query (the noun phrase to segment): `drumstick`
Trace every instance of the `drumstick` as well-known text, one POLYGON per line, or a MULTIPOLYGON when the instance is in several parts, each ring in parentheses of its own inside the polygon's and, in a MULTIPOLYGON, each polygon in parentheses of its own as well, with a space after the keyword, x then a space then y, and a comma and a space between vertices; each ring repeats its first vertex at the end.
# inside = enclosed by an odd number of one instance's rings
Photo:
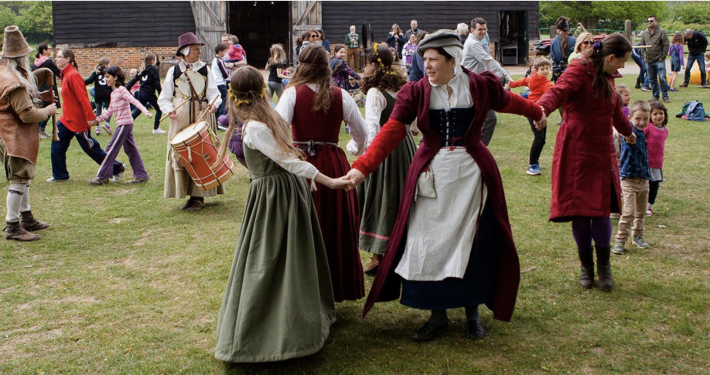
MULTIPOLYGON (((182 106, 190 100, 185 100, 179 105, 175 108, 172 110, 175 111, 181 107, 182 106)), ((159 123, 163 121, 167 118, 169 117, 169 113, 164 116, 164 117, 160 119, 159 123)))
POLYGON ((220 96, 218 94, 213 100, 200 114, 196 120, 195 123, 199 122, 201 121, 203 116, 205 115, 220 96))

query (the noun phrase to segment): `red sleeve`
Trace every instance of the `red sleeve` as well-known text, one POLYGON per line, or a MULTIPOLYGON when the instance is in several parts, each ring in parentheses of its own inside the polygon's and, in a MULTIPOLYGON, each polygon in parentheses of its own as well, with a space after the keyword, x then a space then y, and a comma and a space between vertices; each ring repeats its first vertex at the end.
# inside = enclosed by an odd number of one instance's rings
POLYGON ((516 94, 511 94, 508 103, 498 112, 515 114, 523 116, 534 120, 538 120, 542 118, 542 111, 540 107, 536 104, 516 94))
POLYGON ((406 124, 395 120, 390 117, 390 120, 385 123, 371 144, 367 149, 364 155, 360 156, 353 164, 353 168, 358 170, 366 176, 370 174, 381 164, 406 136, 406 124))
POLYGON ((566 71, 558 78, 557 82, 548 89, 536 103, 545 109, 545 113, 549 115, 562 105, 567 99, 575 96, 577 90, 582 86, 583 66, 579 63, 574 63, 569 65, 566 71))
POLYGON ((69 80, 70 91, 74 92, 87 120, 88 121, 95 120, 95 115, 91 107, 86 89, 86 86, 81 78, 81 77, 78 73, 73 77, 77 78, 69 80))
POLYGON ((524 78, 519 80, 513 81, 510 83, 510 87, 513 88, 514 88, 522 86, 529 86, 530 77, 526 77, 524 78))

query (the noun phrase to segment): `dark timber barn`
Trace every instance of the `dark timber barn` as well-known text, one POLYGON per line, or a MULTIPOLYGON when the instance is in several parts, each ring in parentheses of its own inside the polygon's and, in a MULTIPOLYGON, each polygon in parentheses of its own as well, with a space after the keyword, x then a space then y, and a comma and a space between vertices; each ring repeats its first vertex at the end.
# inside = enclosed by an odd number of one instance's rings
POLYGON ((531 43, 539 38, 539 2, 485 1, 376 2, 302 1, 257 1, 123 2, 53 2, 55 46, 74 48, 83 72, 88 73, 100 56, 110 56, 114 62, 128 68, 138 67, 143 56, 149 52, 155 53, 163 60, 172 60, 179 35, 191 31, 207 44, 203 50, 202 59, 209 62, 213 56, 213 49, 223 33, 235 34, 246 51, 250 65, 260 68, 265 65, 270 44, 281 43, 290 51, 290 57, 294 57, 295 41, 306 29, 322 27, 331 45, 343 42, 350 25, 356 25, 359 34, 363 24, 369 24, 376 41, 384 40, 392 25, 396 23, 405 31, 409 28, 410 20, 417 19, 420 28, 431 32, 441 28, 455 29, 460 21, 469 24, 472 18, 481 17, 487 20, 491 42, 491 52, 506 64, 527 64, 531 43))

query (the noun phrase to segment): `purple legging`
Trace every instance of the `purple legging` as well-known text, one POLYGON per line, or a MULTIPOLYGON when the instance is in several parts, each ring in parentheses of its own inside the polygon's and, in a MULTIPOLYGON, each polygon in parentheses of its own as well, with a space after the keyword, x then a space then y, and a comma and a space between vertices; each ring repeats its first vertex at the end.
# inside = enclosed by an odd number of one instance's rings
POLYGON ((610 218, 606 217, 577 217, 572 220, 572 230, 575 241, 579 250, 584 251, 592 249, 592 239, 598 248, 608 248, 610 244, 612 230, 610 218))

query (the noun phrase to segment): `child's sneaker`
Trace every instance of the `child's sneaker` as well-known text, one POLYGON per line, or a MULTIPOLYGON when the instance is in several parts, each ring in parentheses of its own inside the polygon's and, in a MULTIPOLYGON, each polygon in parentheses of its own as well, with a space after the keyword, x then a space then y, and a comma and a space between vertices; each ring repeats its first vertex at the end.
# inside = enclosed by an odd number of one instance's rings
POLYGON ((345 131, 346 133, 350 133, 350 129, 348 125, 345 125, 345 131))
MULTIPOLYGON (((106 123, 102 125, 105 131, 110 135, 112 135, 112 131, 109 124, 106 123)), ((98 133, 98 128, 97 131, 98 133)))
POLYGON ((646 216, 653 216, 653 213, 652 208, 647 208, 646 212, 646 216))
POLYGON ((98 125, 95 128, 95 135, 98 136, 100 135, 100 129, 98 125))
POLYGON ((617 255, 623 255, 624 251, 625 242, 623 241, 616 241, 616 242, 612 250, 613 253, 617 255))
POLYGON ((645 240, 645 239, 643 235, 638 235, 640 236, 634 236, 632 240, 632 243, 636 245, 637 247, 642 248, 647 248, 650 246, 649 245, 645 240))
POLYGON ((538 164, 531 164, 527 169, 526 173, 529 175, 534 175, 532 176, 541 175, 541 170, 538 164))

